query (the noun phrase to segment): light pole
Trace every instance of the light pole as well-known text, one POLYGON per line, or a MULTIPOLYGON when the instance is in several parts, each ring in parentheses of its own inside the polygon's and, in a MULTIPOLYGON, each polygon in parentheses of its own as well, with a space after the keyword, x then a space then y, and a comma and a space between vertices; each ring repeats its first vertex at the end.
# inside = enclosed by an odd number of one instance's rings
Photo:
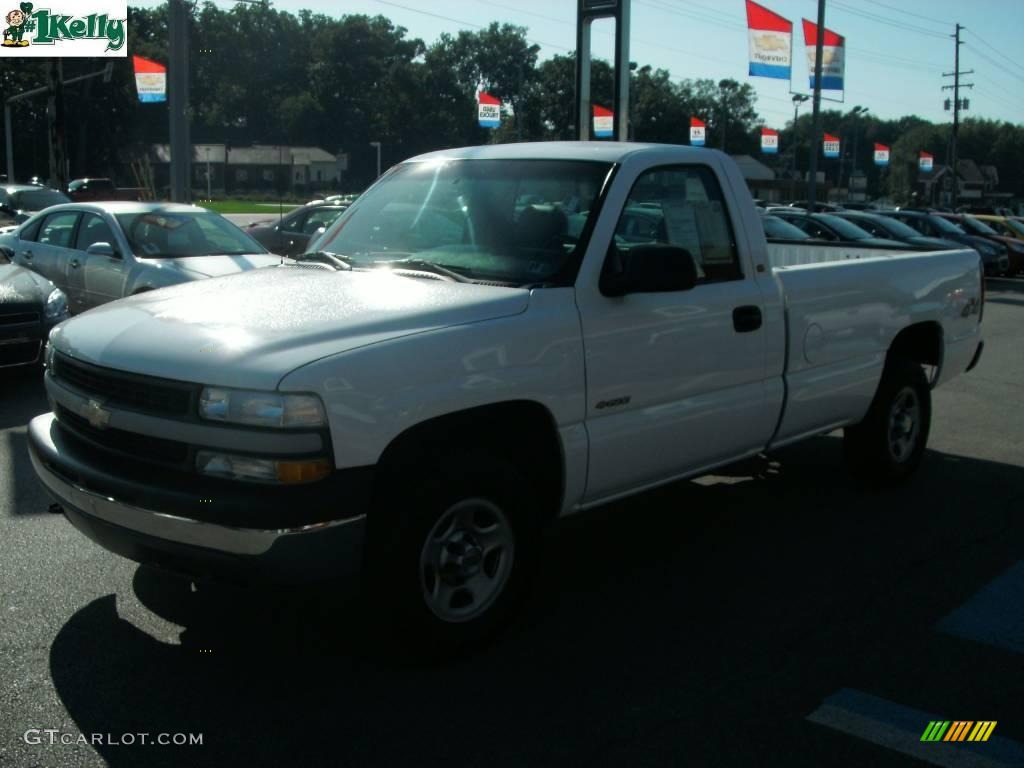
POLYGON ((207 199, 212 200, 211 180, 210 153, 211 149, 208 145, 205 149, 206 153, 206 166, 207 188, 207 199))
POLYGON ((792 148, 791 198, 792 200, 796 198, 795 188, 797 171, 796 166, 796 132, 799 108, 802 103, 810 99, 810 96, 803 94, 794 94, 792 100, 794 107, 793 135, 791 140, 792 148))
MULTIPOLYGON (((849 117, 853 122, 854 144, 851 173, 848 181, 852 180, 853 172, 856 172, 856 155, 858 147, 858 135, 856 121, 857 116, 868 112, 868 108, 857 105, 851 110, 849 117)), ((843 173, 845 162, 846 151, 845 142, 842 141, 839 168, 839 177, 837 183, 837 188, 842 189, 843 173)), ((847 198, 849 191, 847 189, 847 198)))
MULTIPOLYGON (((850 179, 852 184, 854 178, 857 172, 857 162, 859 142, 859 132, 856 120, 854 126, 854 142, 852 166, 850 179)), ((851 113, 854 117, 862 116, 868 114, 869 108, 860 106, 856 106, 851 113)))
POLYGON ((377 169, 376 178, 379 178, 381 174, 381 142, 377 141, 372 141, 368 143, 376 149, 376 167, 377 169))
POLYGON ((725 153, 726 145, 726 133, 727 117, 730 106, 729 94, 734 93, 738 85, 736 81, 728 79, 724 79, 719 82, 720 95, 720 104, 722 129, 721 134, 721 150, 725 153))

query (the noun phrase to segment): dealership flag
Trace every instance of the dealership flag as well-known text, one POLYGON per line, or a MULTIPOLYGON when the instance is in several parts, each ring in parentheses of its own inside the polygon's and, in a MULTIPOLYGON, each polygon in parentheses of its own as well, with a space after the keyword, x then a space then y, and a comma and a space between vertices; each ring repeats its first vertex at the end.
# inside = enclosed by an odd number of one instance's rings
MULTIPOLYGON (((822 66, 822 80, 821 89, 826 90, 844 90, 845 52, 845 38, 826 28, 824 32, 822 66)), ((808 61, 809 83, 812 90, 815 86, 815 51, 817 40, 817 25, 803 18, 803 29, 808 61)))
POLYGON ((840 138, 826 133, 824 135, 823 146, 824 156, 828 158, 838 158, 840 153, 840 138))
POLYGON ((144 103, 161 102, 166 101, 166 66, 142 57, 133 55, 133 65, 139 101, 144 103))
POLYGON ((931 172, 933 169, 933 155, 922 151, 919 155, 919 169, 924 172, 931 172))
POLYGON ((698 118, 691 116, 690 125, 690 144, 693 146, 704 146, 706 134, 706 123, 698 118))
POLYGON ((746 0, 746 9, 748 28, 749 58, 748 75, 789 80, 791 76, 792 24, 793 23, 751 0, 746 0))
POLYGON ((779 140, 779 136, 777 131, 769 128, 762 127, 761 132, 761 148, 763 153, 770 154, 774 154, 778 152, 779 140))
POLYGON ((884 144, 874 143, 874 163, 878 166, 889 166, 890 148, 884 144))
POLYGON ((501 118, 500 112, 501 100, 485 92, 481 91, 478 95, 478 117, 480 126, 486 128, 495 128, 499 127, 501 118))
POLYGON ((614 134, 614 114, 612 111, 600 106, 594 104, 593 111, 593 119, 594 135, 601 138, 612 137, 614 134))

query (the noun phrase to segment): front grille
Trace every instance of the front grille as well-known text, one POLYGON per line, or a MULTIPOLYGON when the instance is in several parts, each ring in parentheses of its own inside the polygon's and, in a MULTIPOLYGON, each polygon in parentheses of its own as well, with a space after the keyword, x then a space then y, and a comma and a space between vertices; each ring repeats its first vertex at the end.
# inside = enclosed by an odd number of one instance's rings
POLYGON ((52 375, 60 382, 65 383, 85 394, 97 397, 106 403, 113 404, 135 411, 186 418, 193 413, 198 387, 194 385, 111 370, 73 360, 64 355, 56 354, 52 375))
POLYGON ((40 318, 38 312, 19 312, 21 313, 0 314, 0 326, 5 325, 11 325, 29 323, 38 323, 40 318))
POLYGON ((181 465, 188 459, 188 444, 111 428, 98 429, 92 426, 87 420, 59 404, 56 412, 59 423, 78 437, 106 450, 116 452, 136 459, 168 465, 181 465))
POLYGON ((41 342, 37 340, 19 340, 10 342, 0 342, 0 367, 30 364, 35 362, 39 357, 41 342))

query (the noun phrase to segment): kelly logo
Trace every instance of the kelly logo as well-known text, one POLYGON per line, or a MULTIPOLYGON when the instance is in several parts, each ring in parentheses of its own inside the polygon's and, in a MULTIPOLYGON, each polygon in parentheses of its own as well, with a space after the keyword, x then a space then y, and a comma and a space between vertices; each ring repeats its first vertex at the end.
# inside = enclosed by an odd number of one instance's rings
MULTIPOLYGON (((18 8, 3 14, 3 36, 0 54, 18 54, 28 56, 91 56, 102 55, 127 56, 127 5, 116 6, 100 0, 96 9, 88 8, 91 12, 84 15, 72 15, 50 8, 36 9, 32 2, 22 2, 18 8)), ((78 0, 75 5, 86 4, 78 0)))

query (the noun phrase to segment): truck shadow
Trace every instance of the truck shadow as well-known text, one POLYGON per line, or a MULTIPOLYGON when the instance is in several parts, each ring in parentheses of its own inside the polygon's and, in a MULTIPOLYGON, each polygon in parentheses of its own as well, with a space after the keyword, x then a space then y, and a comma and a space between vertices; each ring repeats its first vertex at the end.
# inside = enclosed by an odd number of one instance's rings
MULTIPOLYGON (((914 484, 894 490, 865 490, 850 483, 839 464, 840 440, 825 436, 709 478, 674 485, 564 521, 552 533, 530 602, 504 634, 473 655, 438 665, 404 665, 370 653, 360 639, 360 606, 301 591, 193 590, 186 581, 141 567, 134 576, 134 593, 149 610, 182 627, 180 647, 160 642, 120 616, 113 593, 82 608, 64 624, 50 647, 50 670, 56 691, 81 733, 202 733, 203 746, 94 746, 108 765, 369 765, 680 764, 751 765, 889 765, 854 747, 841 759, 829 736, 802 721, 824 696, 847 684, 884 689, 900 682, 891 657, 915 654, 937 621, 1021 557, 1024 526, 1010 511, 1024 499, 1024 469, 931 451, 914 484), (780 738, 794 740, 776 761, 765 757, 765 749, 780 738)), ((991 652, 963 646, 955 651, 982 681, 991 670, 991 652)), ((937 679, 935 693, 970 695, 937 679)))

